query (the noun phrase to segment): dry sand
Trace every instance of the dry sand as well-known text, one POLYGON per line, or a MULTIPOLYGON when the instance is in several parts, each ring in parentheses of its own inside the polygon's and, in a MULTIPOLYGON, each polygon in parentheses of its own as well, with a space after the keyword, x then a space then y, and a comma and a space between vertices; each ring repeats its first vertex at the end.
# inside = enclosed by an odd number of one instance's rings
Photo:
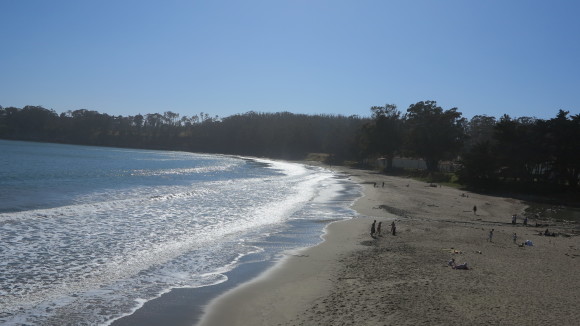
MULTIPOLYGON (((474 194, 447 187, 432 187, 422 182, 363 171, 339 168, 364 186, 364 195, 352 207, 360 213, 361 217, 328 225, 323 244, 297 253, 291 253, 276 267, 255 280, 225 294, 211 304, 199 325, 427 325, 456 324, 493 325, 578 325, 580 321, 580 236, 547 237, 536 234, 546 228, 524 227, 520 219, 515 226, 511 224, 511 214, 523 214, 526 205, 517 200, 474 194), (374 239, 369 236, 370 226, 374 219, 383 222, 382 237, 374 239), (445 264, 452 257, 459 263, 467 262, 470 270, 454 270, 445 264), (533 246, 520 247, 511 240, 514 232, 518 235, 518 243, 531 239, 533 246), (389 234, 391 220, 396 220, 397 236, 389 234), (495 229, 492 243, 487 240, 490 229, 495 229), (476 216, 472 209, 474 204, 477 208, 476 216)), ((549 227, 551 232, 578 234, 577 225, 562 224, 549 227)), ((531 219, 528 224, 545 223, 531 219)))

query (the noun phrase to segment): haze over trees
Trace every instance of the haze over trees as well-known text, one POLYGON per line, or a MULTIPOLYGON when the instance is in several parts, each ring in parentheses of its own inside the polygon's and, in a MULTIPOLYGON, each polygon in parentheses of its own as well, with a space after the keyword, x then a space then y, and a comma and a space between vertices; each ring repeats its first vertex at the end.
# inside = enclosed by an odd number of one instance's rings
POLYGON ((0 139, 43 141, 74 144, 174 150, 256 156, 287 159, 302 159, 309 153, 325 153, 337 161, 373 162, 381 157, 387 162, 385 172, 393 171, 393 160, 397 157, 421 158, 426 162, 428 173, 438 173, 441 161, 453 161, 460 167, 456 174, 460 182, 473 187, 486 188, 516 187, 541 191, 578 190, 580 178, 580 115, 570 115, 568 111, 560 110, 554 118, 547 120, 526 117, 512 118, 506 114, 498 119, 484 115, 476 115, 468 121, 457 108, 443 109, 433 101, 421 101, 409 106, 404 114, 393 104, 370 107, 371 117, 293 114, 288 112, 272 113, 249 112, 221 118, 203 113, 187 117, 170 111, 136 116, 113 116, 89 110, 74 110, 60 114, 40 106, 33 106, 0 108, 0 139))

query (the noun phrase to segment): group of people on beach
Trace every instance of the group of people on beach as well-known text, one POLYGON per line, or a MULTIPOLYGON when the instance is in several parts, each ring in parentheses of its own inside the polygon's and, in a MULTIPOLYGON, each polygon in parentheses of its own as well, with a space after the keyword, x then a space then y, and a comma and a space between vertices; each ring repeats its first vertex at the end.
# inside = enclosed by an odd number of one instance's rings
MULTIPOLYGON (((383 222, 379 222, 377 226, 376 222, 378 221, 374 220, 371 226, 370 234, 372 238, 382 237, 381 231, 382 223, 383 222)), ((396 226, 394 220, 391 224, 391 231, 392 235, 396 235, 396 226)))
MULTIPOLYGON (((512 235, 512 239, 514 244, 517 244, 521 247, 522 247, 526 245, 532 246, 532 242, 529 240, 525 240, 527 241, 520 244, 518 244, 518 234, 515 231, 512 235)), ((548 236, 556 236, 557 234, 549 231, 547 228, 545 231, 539 231, 538 233, 539 235, 548 236)), ((511 217, 511 222, 512 226, 517 224, 518 215, 514 213, 511 217)), ((493 237, 494 229, 489 230, 488 238, 488 242, 493 242, 493 237)), ((522 224, 527 227, 528 223, 528 217, 524 216, 522 224)), ((540 226, 536 222, 536 227, 540 226)), ((474 209, 475 211, 475 206, 474 209)))
MULTIPOLYGON (((517 220, 518 218, 517 214, 513 214, 512 217, 512 224, 515 225, 517 224, 517 220)), ((523 220, 523 225, 526 226, 527 226, 528 222, 528 218, 526 215, 523 220)))
MULTIPOLYGON (((488 242, 493 242, 493 237, 494 229, 492 229, 489 231, 488 238, 488 242)), ((512 225, 516 225, 518 217, 517 214, 513 214, 512 216, 512 220, 511 221, 512 225)), ((514 243, 517 243, 517 239, 518 239, 517 233, 514 232, 512 236, 512 239, 514 243)), ((526 226, 527 226, 528 222, 528 218, 526 215, 523 220, 523 225, 526 226)), ((474 205, 474 213, 476 212, 476 208, 474 205)))
MULTIPOLYGON (((377 183, 375 182, 373 182, 373 187, 376 188, 377 187, 377 183)), ((385 182, 382 182, 382 186, 380 187, 384 188, 385 184, 385 182)))

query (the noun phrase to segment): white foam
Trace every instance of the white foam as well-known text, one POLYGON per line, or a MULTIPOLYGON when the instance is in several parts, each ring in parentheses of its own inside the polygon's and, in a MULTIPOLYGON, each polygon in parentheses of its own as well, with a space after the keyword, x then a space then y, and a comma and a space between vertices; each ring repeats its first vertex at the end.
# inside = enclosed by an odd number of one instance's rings
MULTIPOLYGON (((198 181, 191 184, 151 187, 135 187, 127 191, 98 192, 76 198, 77 204, 53 208, 0 214, 0 252, 3 258, 0 262, 0 304, 0 322, 17 324, 26 317, 35 324, 61 316, 83 314, 86 319, 99 323, 131 312, 143 302, 175 287, 204 286, 224 281, 223 274, 236 266, 242 257, 262 249, 251 244, 252 239, 262 238, 288 220, 304 218, 302 211, 311 205, 321 205, 338 194, 343 188, 332 180, 332 173, 325 171, 314 171, 297 164, 265 160, 258 161, 270 164, 270 168, 281 173, 234 180, 198 181), (100 310, 112 311, 102 317, 100 310)), ((319 209, 315 218, 326 219, 337 218, 332 212, 319 209)))

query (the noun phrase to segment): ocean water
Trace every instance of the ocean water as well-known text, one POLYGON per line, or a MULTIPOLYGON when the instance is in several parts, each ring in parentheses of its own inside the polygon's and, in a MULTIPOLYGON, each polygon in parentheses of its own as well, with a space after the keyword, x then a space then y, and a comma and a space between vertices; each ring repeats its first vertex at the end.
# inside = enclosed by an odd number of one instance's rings
POLYGON ((361 195, 358 186, 347 179, 328 170, 285 162, 179 152, 121 149, 0 140, 0 292, 0 325, 107 325, 173 288, 209 286, 225 281, 224 273, 234 268, 242 258, 251 254, 266 260, 276 260, 283 252, 318 243, 325 222, 351 218, 357 214, 348 207, 361 195), (289 229, 301 231, 285 233, 289 229))

